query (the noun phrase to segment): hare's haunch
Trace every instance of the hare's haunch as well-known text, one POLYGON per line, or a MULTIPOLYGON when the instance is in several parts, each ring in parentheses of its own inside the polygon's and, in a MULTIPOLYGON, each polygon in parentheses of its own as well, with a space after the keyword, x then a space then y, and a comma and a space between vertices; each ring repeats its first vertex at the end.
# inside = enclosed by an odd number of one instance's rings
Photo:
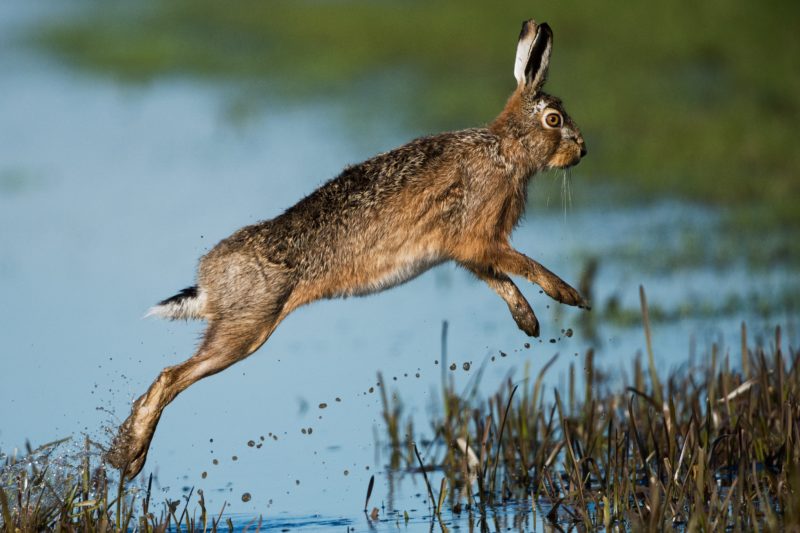
POLYGON ((223 370, 251 354, 263 344, 283 318, 298 307, 322 298, 375 293, 402 283, 445 261, 454 261, 487 283, 507 304, 516 323, 528 335, 539 336, 539 325, 534 311, 508 275, 521 276, 538 285, 552 298, 564 304, 589 307, 578 292, 545 267, 511 247, 509 237, 524 211, 527 182, 539 171, 576 165, 587 152, 580 132, 558 99, 542 92, 548 69, 553 35, 548 25, 525 21, 519 38, 514 69, 517 85, 501 114, 487 127, 424 137, 347 169, 279 216, 241 229, 217 245, 199 263, 197 284, 158 304, 150 313, 164 317, 206 319, 208 326, 196 355, 178 365, 164 369, 145 394, 134 402, 131 414, 118 431, 106 458, 129 479, 141 470, 162 410, 182 391, 200 379, 223 370))

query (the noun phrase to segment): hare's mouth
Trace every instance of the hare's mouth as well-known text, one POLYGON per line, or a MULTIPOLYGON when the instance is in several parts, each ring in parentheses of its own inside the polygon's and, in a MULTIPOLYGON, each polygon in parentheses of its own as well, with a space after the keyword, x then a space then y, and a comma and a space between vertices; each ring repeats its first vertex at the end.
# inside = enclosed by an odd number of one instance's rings
POLYGON ((575 149, 563 150, 556 153, 551 160, 549 166, 550 168, 559 169, 564 169, 572 167, 578 164, 582 157, 580 148, 576 147, 575 149))

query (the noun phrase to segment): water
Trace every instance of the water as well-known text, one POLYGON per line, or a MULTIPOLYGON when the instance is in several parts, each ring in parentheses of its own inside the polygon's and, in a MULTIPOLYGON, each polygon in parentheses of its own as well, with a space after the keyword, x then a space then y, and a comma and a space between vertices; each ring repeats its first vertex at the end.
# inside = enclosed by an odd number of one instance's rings
MULTIPOLYGON (((12 43, 14 29, 44 14, 23 3, 5 3, 0 9, 0 95, 0 327, 3 386, 0 390, 0 449, 8 452, 29 439, 35 444, 85 432, 102 442, 160 370, 191 355, 202 325, 141 320, 149 305, 192 283, 196 259, 237 227, 274 216, 350 164, 410 138, 410 132, 387 130, 368 140, 349 129, 343 102, 313 102, 289 108, 275 101, 242 125, 231 122, 225 108, 231 89, 178 78, 131 86, 79 74, 12 43)), ((314 303, 291 314, 262 349, 245 361, 188 389, 164 412, 145 469, 155 473, 162 494, 175 499, 190 487, 203 488, 211 512, 228 502, 228 511, 243 521, 263 513, 272 528, 326 530, 365 525, 360 511, 370 475, 378 478, 373 500, 427 525, 424 484, 415 476, 404 476, 389 498, 385 454, 374 440, 383 430, 376 374, 379 370, 423 428, 437 397, 441 370, 439 349, 442 320, 449 321, 449 352, 457 385, 464 386, 485 358, 507 352, 488 365, 481 389, 489 394, 510 371, 530 362, 533 374, 556 352, 563 354, 549 374, 549 386, 562 384, 569 364, 589 346, 599 346, 598 366, 615 368, 645 346, 640 326, 604 322, 600 313, 594 340, 581 325, 580 312, 557 305, 527 283, 519 283, 542 322, 542 341, 528 339, 517 329, 504 304, 490 289, 452 265, 444 265, 401 287, 372 297, 314 303)), ((782 268, 754 272, 738 261, 725 270, 702 265, 674 269, 656 264, 681 249, 686 233, 711 243, 717 238, 721 215, 706 208, 667 201, 639 208, 577 202, 565 217, 561 209, 532 209, 514 237, 514 244, 569 281, 577 282, 587 257, 600 258, 594 302, 618 300, 623 307, 638 309, 638 284, 645 284, 650 300, 670 310, 690 302, 714 302, 763 290, 772 295, 797 284, 793 271, 782 268)), ((700 349, 715 341, 736 347, 740 322, 745 318, 754 332, 784 322, 793 340, 796 316, 782 312, 761 316, 745 310, 721 316, 697 315, 656 325, 653 337, 659 364, 664 370, 684 363, 692 336, 700 349)), ((532 189, 533 196, 559 195, 546 177, 532 189)), ((402 516, 390 515, 384 525, 403 522, 402 516)), ((582 189, 578 168, 572 187, 582 189)))

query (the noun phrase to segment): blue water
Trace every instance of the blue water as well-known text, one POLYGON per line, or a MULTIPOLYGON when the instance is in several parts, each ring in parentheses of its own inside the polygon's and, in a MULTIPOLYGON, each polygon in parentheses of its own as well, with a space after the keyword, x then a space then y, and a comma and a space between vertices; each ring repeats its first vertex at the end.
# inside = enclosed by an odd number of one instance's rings
MULTIPOLYGON (((203 326, 141 319, 149 305, 192 283, 196 259, 237 227, 274 216, 350 164, 420 133, 378 128, 381 134, 364 140, 348 126, 343 102, 323 101, 290 106, 277 101, 266 105, 245 123, 231 122, 226 108, 232 88, 171 77, 136 87, 78 73, 15 42, 15 31, 40 18, 57 15, 19 1, 0 4, 0 276, 0 362, 0 450, 10 454, 27 439, 36 444, 85 433, 100 441, 127 415, 131 400, 143 392, 160 369, 190 356, 203 326)), ((492 291, 452 265, 444 265, 398 288, 372 297, 320 302, 294 312, 255 356, 189 389, 164 412, 145 469, 156 474, 161 495, 176 498, 189 487, 203 488, 210 512, 226 503, 235 516, 267 516, 270 529, 340 530, 349 525, 366 527, 361 511, 369 476, 377 475, 373 500, 398 511, 416 509, 414 521, 427 513, 421 480, 406 475, 389 499, 384 454, 373 438, 383 432, 379 394, 370 392, 380 371, 422 429, 438 396, 441 324, 449 321, 449 352, 457 385, 464 386, 474 373, 462 370, 462 362, 477 364, 502 351, 509 355, 488 364, 481 390, 490 394, 509 372, 529 363, 534 374, 556 352, 562 356, 550 372, 548 385, 559 386, 576 355, 599 342, 598 365, 614 369, 645 347, 642 329, 600 323, 596 342, 580 334, 579 311, 559 306, 525 283, 520 285, 542 321, 543 342, 531 341, 517 329, 504 304, 492 291), (569 327, 577 332, 571 339, 560 333, 569 327)), ((713 242, 721 216, 710 209, 668 201, 636 208, 587 203, 560 210, 558 177, 545 177, 531 189, 534 196, 552 196, 556 209, 532 209, 515 235, 514 245, 576 284, 587 255, 600 258, 595 301, 616 295, 626 307, 638 308, 638 285, 645 284, 650 300, 667 307, 767 289, 775 292, 797 280, 788 269, 751 272, 742 261, 724 270, 701 267, 670 272, 616 259, 615 250, 677 249, 687 231, 713 242)), ((743 318, 755 332, 783 322, 795 340, 796 316, 738 315, 719 318, 689 318, 656 326, 653 337, 660 366, 666 369, 685 363, 691 336, 701 350, 715 341, 735 347, 743 318)), ((580 166, 573 174, 573 186, 581 190, 580 166)), ((404 520, 392 514, 384 524, 404 520)))

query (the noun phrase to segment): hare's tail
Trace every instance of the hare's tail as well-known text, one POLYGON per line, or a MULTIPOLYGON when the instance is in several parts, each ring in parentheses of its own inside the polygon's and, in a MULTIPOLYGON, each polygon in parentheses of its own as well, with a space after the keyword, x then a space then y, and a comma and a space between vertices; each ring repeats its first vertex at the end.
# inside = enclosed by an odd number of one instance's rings
POLYGON ((145 317, 156 316, 172 320, 183 319, 205 319, 205 314, 206 294, 196 286, 192 286, 182 290, 177 294, 160 302, 155 306, 149 309, 145 317))

